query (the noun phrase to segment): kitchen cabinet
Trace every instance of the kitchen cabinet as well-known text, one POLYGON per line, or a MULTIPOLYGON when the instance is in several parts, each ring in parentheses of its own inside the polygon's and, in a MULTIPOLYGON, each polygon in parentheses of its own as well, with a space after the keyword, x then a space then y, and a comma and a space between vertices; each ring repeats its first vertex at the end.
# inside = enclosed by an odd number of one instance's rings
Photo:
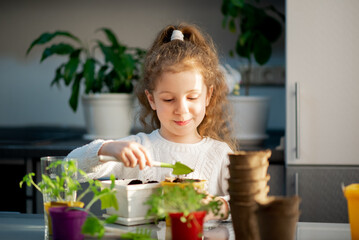
POLYGON ((322 0, 286 0, 286 138, 285 151, 286 173, 286 195, 298 193, 302 200, 300 221, 341 222, 348 222, 347 215, 346 201, 341 191, 340 183, 348 184, 359 181, 359 149, 358 145, 359 133, 359 48, 357 42, 359 35, 359 1, 353 0, 332 1, 322 0))
POLYGON ((286 123, 286 161, 288 165, 359 165, 359 149, 358 145, 359 133, 359 49, 358 45, 359 33, 359 1, 355 0, 329 1, 325 0, 287 0, 286 5, 286 123))
POLYGON ((286 193, 290 196, 296 194, 300 196, 302 200, 300 206, 301 215, 300 216, 300 221, 307 222, 348 223, 348 217, 347 202, 342 192, 341 184, 347 185, 353 182, 359 182, 359 167, 347 166, 304 166, 300 166, 288 166, 286 170, 286 193))

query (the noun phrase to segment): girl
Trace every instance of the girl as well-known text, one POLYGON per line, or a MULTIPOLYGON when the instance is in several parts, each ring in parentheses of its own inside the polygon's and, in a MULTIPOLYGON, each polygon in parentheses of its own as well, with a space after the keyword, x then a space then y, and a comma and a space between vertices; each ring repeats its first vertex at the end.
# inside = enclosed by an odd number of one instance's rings
MULTIPOLYGON (((136 93, 142 108, 140 119, 143 124, 148 127, 146 119, 150 119, 151 126, 154 130, 149 134, 141 133, 113 141, 96 140, 71 152, 68 157, 77 158, 79 167, 88 173, 93 179, 114 174, 121 179, 128 178, 163 181, 172 170, 167 169, 151 167, 152 159, 163 162, 172 163, 179 161, 194 169, 193 173, 187 175, 188 178, 201 179, 207 180, 207 188, 210 195, 223 196, 223 211, 228 217, 228 205, 227 180, 229 176, 228 167, 228 154, 234 150, 235 143, 231 140, 228 125, 228 109, 226 105, 227 86, 224 77, 219 68, 218 57, 211 39, 208 35, 202 34, 197 27, 183 24, 177 26, 168 26, 160 32, 147 54, 144 64, 144 78, 136 85, 136 93), (115 157, 118 161, 101 163, 97 155, 106 155, 115 157)), ((207 220, 213 217, 208 215, 207 220)))

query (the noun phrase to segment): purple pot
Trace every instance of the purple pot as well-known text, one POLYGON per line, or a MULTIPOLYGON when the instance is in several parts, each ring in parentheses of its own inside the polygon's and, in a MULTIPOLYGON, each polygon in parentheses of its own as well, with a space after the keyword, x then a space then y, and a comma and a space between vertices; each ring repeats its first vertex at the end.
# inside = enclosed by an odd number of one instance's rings
POLYGON ((67 210, 67 206, 63 207, 53 207, 48 210, 52 219, 53 240, 80 240, 84 239, 84 235, 81 233, 82 227, 85 221, 88 214, 87 212, 78 210, 67 210))

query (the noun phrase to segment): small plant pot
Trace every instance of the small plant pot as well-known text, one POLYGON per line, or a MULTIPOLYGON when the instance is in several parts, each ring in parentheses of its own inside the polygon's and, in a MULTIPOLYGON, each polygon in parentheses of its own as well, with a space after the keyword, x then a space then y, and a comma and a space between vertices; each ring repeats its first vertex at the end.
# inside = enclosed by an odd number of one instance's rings
MULTIPOLYGON (((161 186, 178 186, 182 188, 189 185, 193 185, 193 186, 197 191, 201 192, 206 191, 206 186, 207 180, 201 180, 187 179, 183 179, 183 182, 178 182, 162 181, 160 182, 161 186)), ((166 222, 166 226, 171 226, 171 219, 168 215, 165 220, 166 222)))
POLYGON ((295 195, 290 197, 276 196, 271 196, 267 198, 263 199, 256 199, 257 204, 259 212, 265 212, 269 214, 273 214, 290 215, 297 214, 299 211, 299 207, 301 200, 300 196, 295 195))
POLYGON ((240 151, 229 154, 229 160, 231 165, 234 166, 238 166, 257 167, 266 164, 268 161, 268 159, 271 155, 271 150, 264 150, 262 151, 240 151))
POLYGON ((296 225, 299 219, 300 211, 295 212, 290 214, 286 213, 276 213, 268 212, 258 209, 256 213, 257 215, 258 226, 260 234, 261 240, 266 240, 277 239, 280 235, 282 239, 291 240, 295 240, 296 225))
POLYGON ((266 177, 269 164, 269 162, 265 162, 267 163, 261 165, 257 167, 238 166, 234 166, 230 164, 228 167, 230 174, 231 179, 246 180, 257 180, 262 179, 266 177))
POLYGON ((245 202, 235 202, 231 200, 228 202, 230 203, 232 218, 233 227, 235 235, 235 239, 248 240, 260 240, 258 225, 256 217, 255 212, 257 208, 255 202, 243 203, 245 202))
POLYGON ((193 185, 195 189, 199 190, 200 191, 205 191, 207 186, 206 187, 207 181, 207 180, 197 180, 187 179, 183 179, 185 180, 182 182, 174 182, 162 181, 160 182, 161 186, 178 186, 183 187, 189 185, 193 185), (186 180, 188 180, 189 181, 184 181, 186 180))
POLYGON ((270 188, 271 187, 267 186, 265 188, 254 193, 247 193, 233 192, 229 191, 229 193, 231 201, 238 202, 246 202, 261 201, 265 201, 265 200, 268 196, 267 197, 270 188))
POLYGON ((201 240, 203 235, 203 224, 206 213, 205 211, 201 211, 199 212, 195 212, 191 213, 186 217, 187 221, 187 222, 184 223, 180 220, 184 213, 169 213, 169 216, 171 220, 171 226, 172 240, 184 240, 182 239, 191 240, 201 240))
MULTIPOLYGON (((84 206, 84 202, 70 202, 66 201, 64 202, 48 202, 44 203, 44 205, 45 213, 47 217, 47 221, 49 233, 49 235, 52 235, 52 220, 49 211, 50 208, 55 207, 78 207, 82 208, 84 206)), ((46 225, 46 222, 45 223, 46 225)))
POLYGON ((250 193, 255 193, 259 191, 264 189, 267 185, 268 181, 269 181, 270 177, 268 174, 264 179, 254 180, 247 181, 243 180, 232 179, 228 179, 229 189, 229 191, 233 192, 250 193))
POLYGON ((68 207, 60 207, 53 207, 48 210, 52 219, 53 240, 80 240, 84 239, 84 235, 81 233, 83 225, 85 221, 88 214, 87 212, 78 210, 69 210, 68 207))

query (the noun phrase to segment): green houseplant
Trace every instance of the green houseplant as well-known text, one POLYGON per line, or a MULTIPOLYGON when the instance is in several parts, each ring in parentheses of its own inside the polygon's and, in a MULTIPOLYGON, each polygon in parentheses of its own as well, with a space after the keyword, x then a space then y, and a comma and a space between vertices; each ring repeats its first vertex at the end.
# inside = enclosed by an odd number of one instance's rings
POLYGON ((72 86, 72 92, 68 103, 75 112, 77 109, 81 82, 84 82, 85 86, 84 90, 85 94, 106 92, 113 93, 131 93, 133 90, 133 81, 138 80, 141 73, 141 64, 145 51, 140 48, 130 48, 125 45, 120 43, 112 30, 108 28, 101 28, 97 31, 102 31, 106 36, 109 44, 97 39, 92 47, 86 42, 81 41, 78 37, 67 31, 56 31, 52 33, 46 32, 42 34, 31 43, 26 53, 28 55, 35 46, 47 44, 61 37, 70 41, 72 43, 55 43, 44 49, 40 62, 42 62, 51 56, 55 55, 68 57, 68 60, 58 66, 55 72, 55 76, 51 84, 60 84, 61 81, 67 86, 72 86), (102 54, 102 59, 98 59, 95 54, 96 50, 100 50, 102 54))
MULTIPOLYGON (((55 168, 61 165, 63 170, 61 176, 57 176, 53 179, 45 175, 42 175, 42 179, 39 183, 35 183, 33 179, 34 173, 29 173, 25 175, 20 183, 20 188, 25 182, 29 187, 32 185, 43 194, 49 194, 56 199, 56 203, 49 207, 50 211, 52 207, 57 207, 61 206, 66 208, 66 210, 77 210, 84 211, 88 214, 90 215, 83 224, 82 229, 82 233, 92 235, 96 235, 100 238, 105 234, 105 224, 116 222, 117 216, 113 215, 103 220, 101 220, 89 211, 91 207, 96 201, 100 200, 102 209, 113 207, 118 209, 118 203, 116 197, 116 193, 114 186, 115 177, 111 175, 111 184, 110 188, 103 188, 100 191, 101 185, 100 181, 87 178, 86 173, 77 168, 74 160, 68 161, 57 161, 49 165, 49 168, 55 168), (69 204, 65 201, 67 197, 72 195, 76 191, 80 190, 81 186, 78 180, 73 177, 77 170, 89 184, 89 185, 76 200, 75 202, 69 204), (81 199, 91 191, 94 195, 90 202, 83 208, 84 204, 74 204, 77 203, 81 203, 81 199)), ((48 214, 49 223, 51 226, 51 219, 49 216, 48 211, 45 212, 48 214)))
POLYGON ((85 42, 73 34, 67 31, 46 32, 42 34, 31 43, 26 53, 29 54, 36 46, 45 45, 40 62, 42 62, 52 56, 56 55, 62 57, 67 57, 66 61, 58 66, 55 71, 55 76, 50 86, 63 84, 71 88, 71 95, 69 99, 69 104, 73 111, 77 111, 81 90, 83 87, 82 103, 83 103, 86 126, 88 134, 84 137, 88 139, 103 138, 119 138, 129 134, 133 120, 132 118, 133 100, 133 88, 136 81, 140 78, 142 70, 142 61, 146 52, 143 49, 130 47, 120 43, 112 30, 108 28, 100 28, 98 31, 102 32, 106 37, 107 42, 97 39, 89 42, 85 42))
POLYGON ((172 235, 172 239, 202 239, 203 231, 203 221, 207 212, 211 212, 215 215, 220 215, 220 210, 222 203, 219 199, 208 197, 207 194, 198 191, 192 183, 187 185, 173 185, 175 186, 165 185, 158 189, 157 192, 152 194, 146 203, 150 206, 147 216, 155 216, 157 219, 170 218, 170 222, 172 235))
POLYGON ((249 96, 249 91, 253 74, 253 62, 262 65, 266 64, 269 60, 272 54, 272 47, 282 34, 283 29, 284 15, 277 10, 274 6, 268 6, 259 0, 222 0, 221 11, 224 17, 222 24, 223 29, 228 27, 229 31, 236 34, 236 40, 234 50, 230 50, 230 56, 234 57, 235 54, 241 58, 248 61, 248 65, 240 69, 241 73, 241 83, 244 87, 244 96, 239 96, 239 83, 228 97, 233 109, 233 131, 234 135, 239 141, 241 147, 260 145, 267 137, 267 125, 269 114, 269 98, 264 96, 249 96))
MULTIPOLYGON (((259 0, 222 0, 221 11, 224 17, 222 24, 222 28, 228 28, 230 32, 237 33, 237 38, 235 48, 235 53, 240 57, 248 60, 248 66, 247 71, 244 72, 243 82, 245 89, 245 96, 249 95, 250 80, 252 73, 252 64, 253 60, 260 65, 266 64, 269 60, 272 54, 272 44, 276 42, 282 34, 283 30, 282 24, 285 19, 284 15, 273 6, 261 6, 259 0)), ((234 56, 233 49, 229 55, 234 56)))

